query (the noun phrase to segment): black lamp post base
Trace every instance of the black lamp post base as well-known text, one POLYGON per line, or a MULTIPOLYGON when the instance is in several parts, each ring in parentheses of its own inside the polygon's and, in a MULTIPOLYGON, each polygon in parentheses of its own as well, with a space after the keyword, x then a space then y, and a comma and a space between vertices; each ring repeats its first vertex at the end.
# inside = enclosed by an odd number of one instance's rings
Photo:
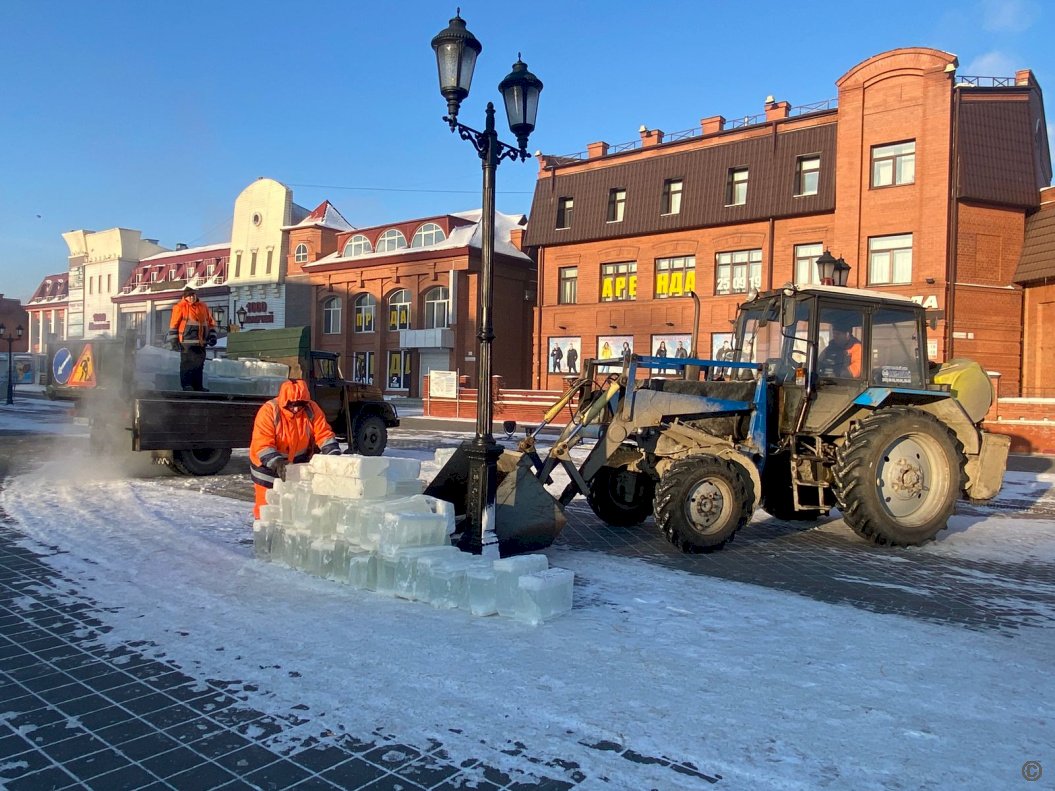
POLYGON ((461 550, 475 554, 482 554, 493 545, 497 555, 497 539, 495 520, 497 481, 497 461, 504 449, 494 441, 493 437, 485 436, 463 443, 460 450, 466 457, 468 466, 466 516, 462 533, 456 544, 461 550))

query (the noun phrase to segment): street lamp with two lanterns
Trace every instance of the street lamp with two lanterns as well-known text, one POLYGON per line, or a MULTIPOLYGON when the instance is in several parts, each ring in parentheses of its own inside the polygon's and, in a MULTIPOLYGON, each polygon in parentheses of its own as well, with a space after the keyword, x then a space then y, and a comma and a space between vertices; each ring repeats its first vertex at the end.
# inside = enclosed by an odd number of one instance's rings
POLYGON ((460 123, 458 118, 461 102, 468 96, 477 58, 483 49, 479 40, 467 29, 459 9, 449 26, 434 37, 431 43, 436 55, 441 94, 447 102, 447 114, 444 118, 451 130, 472 144, 481 159, 483 174, 481 263, 478 328, 478 401, 475 439, 462 447, 469 460, 469 479, 466 528, 463 532, 462 548, 477 554, 497 554, 498 542, 495 526, 495 504, 497 485, 497 460, 503 451, 492 436, 493 395, 491 388, 493 325, 493 262, 495 239, 495 171, 502 159, 527 161, 527 140, 534 129, 542 83, 519 57, 510 74, 497 85, 504 101, 510 129, 517 141, 516 147, 500 142, 495 128, 493 103, 488 102, 485 113, 485 126, 482 132, 460 123))

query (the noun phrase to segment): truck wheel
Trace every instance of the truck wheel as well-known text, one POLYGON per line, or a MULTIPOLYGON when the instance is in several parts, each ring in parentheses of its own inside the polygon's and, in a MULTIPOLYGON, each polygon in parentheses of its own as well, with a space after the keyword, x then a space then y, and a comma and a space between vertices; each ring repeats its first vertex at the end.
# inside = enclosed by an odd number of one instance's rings
POLYGON ((603 521, 612 526, 627 527, 638 525, 651 515, 654 486, 652 479, 646 474, 630 471, 624 467, 616 468, 605 466, 600 469, 591 481, 587 501, 594 513, 603 521))
POLYGON ((354 441, 354 450, 362 456, 378 456, 382 455, 387 445, 387 429, 382 419, 375 415, 363 415, 358 418, 353 425, 354 441))
POLYGON ((178 473, 197 476, 208 476, 217 474, 227 465, 230 460, 232 453, 230 448, 214 449, 174 450, 172 466, 178 473))
POLYGON ((949 429, 931 414, 907 407, 893 407, 875 412, 850 431, 838 453, 834 470, 836 495, 845 520, 856 533, 879 545, 912 546, 925 543, 946 527, 963 485, 965 460, 961 445, 949 429))
POLYGON ((735 533, 749 522, 752 514, 754 498, 753 483, 746 470, 734 462, 707 455, 698 455, 679 460, 673 463, 657 485, 654 506, 656 521, 670 542, 687 552, 695 552, 717 550, 733 539, 735 533))

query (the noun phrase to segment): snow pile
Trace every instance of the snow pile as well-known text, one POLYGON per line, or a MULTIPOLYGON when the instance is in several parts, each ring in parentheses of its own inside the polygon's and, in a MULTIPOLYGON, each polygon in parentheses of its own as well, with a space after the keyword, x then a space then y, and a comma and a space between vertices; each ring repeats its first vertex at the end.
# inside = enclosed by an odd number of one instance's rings
POLYGON ((277 481, 253 526, 255 556, 356 588, 431 603, 433 607, 465 610, 478 617, 497 614, 535 625, 572 609, 574 573, 564 569, 550 569, 545 555, 529 555, 493 561, 462 552, 449 542, 455 527, 455 505, 423 494, 419 461, 409 458, 317 455, 308 463, 288 466, 285 481, 277 481))

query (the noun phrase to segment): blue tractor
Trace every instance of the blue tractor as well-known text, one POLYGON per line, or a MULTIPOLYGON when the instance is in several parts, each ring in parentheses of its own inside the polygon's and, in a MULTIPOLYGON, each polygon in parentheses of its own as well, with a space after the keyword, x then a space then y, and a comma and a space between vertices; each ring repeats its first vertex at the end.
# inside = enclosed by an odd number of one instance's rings
POLYGON ((987 374, 975 363, 958 359, 940 366, 928 362, 927 317, 923 307, 902 296, 858 289, 826 286, 790 287, 757 295, 739 307, 732 350, 720 360, 629 355, 614 361, 588 360, 584 373, 519 445, 519 451, 501 457, 496 524, 503 555, 550 544, 563 523, 558 510, 582 493, 597 516, 612 526, 633 526, 651 517, 669 540, 686 552, 717 550, 733 539, 759 506, 781 520, 815 520, 837 507, 853 531, 879 545, 910 546, 927 542, 945 527, 959 496, 985 500, 999 492, 1006 466, 1010 439, 979 428, 994 396, 987 374), (544 456, 535 444, 541 428, 571 404, 575 415, 544 456), (558 466, 565 468, 570 481, 553 506, 538 495, 558 466), (591 434, 597 441, 582 463, 574 462, 569 451, 591 434))

